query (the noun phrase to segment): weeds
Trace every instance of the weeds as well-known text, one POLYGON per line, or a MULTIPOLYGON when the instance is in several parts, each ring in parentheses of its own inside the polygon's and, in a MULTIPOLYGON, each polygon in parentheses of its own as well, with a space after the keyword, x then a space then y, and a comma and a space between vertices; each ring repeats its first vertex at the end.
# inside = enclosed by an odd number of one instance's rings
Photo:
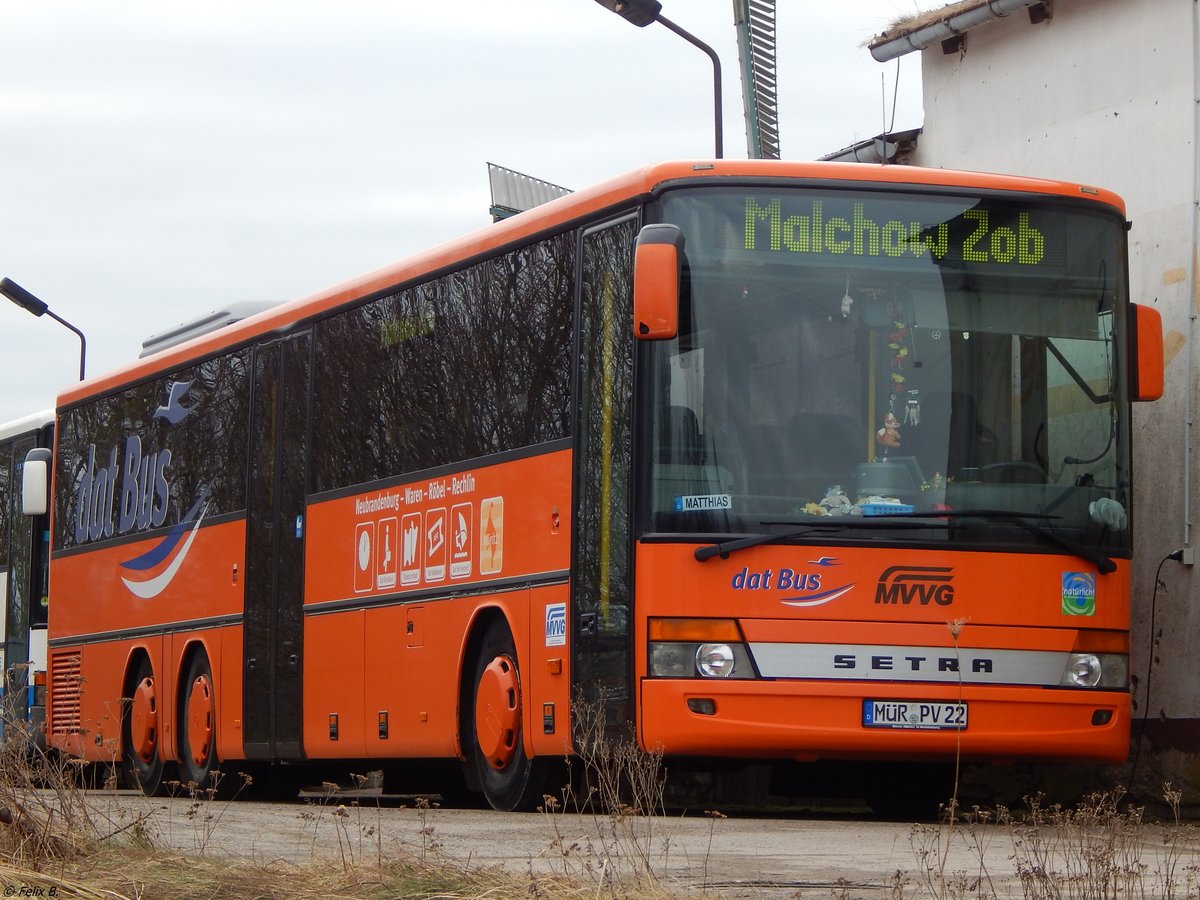
POLYGON ((80 768, 68 761, 47 754, 37 746, 27 722, 9 722, 4 725, 5 738, 0 747, 0 827, 0 858, 11 865, 39 872, 58 861, 74 857, 85 851, 100 838, 104 829, 84 800, 79 789, 80 768))
MULTIPOLYGON (((591 879, 598 889, 615 895, 624 891, 629 884, 645 889, 659 885, 659 867, 668 868, 672 843, 670 834, 661 835, 665 821, 664 795, 666 778, 661 751, 648 752, 640 748, 631 727, 616 737, 609 732, 600 707, 578 702, 575 707, 576 724, 576 757, 567 761, 571 776, 560 797, 546 795, 540 810, 553 830, 550 851, 562 875, 591 879), (579 837, 569 838, 564 831, 570 811, 592 826, 579 837)), ((710 849, 712 836, 721 813, 710 812, 710 849)), ((704 879, 707 884, 707 856, 704 879)))
POLYGON ((437 854, 441 849, 442 845, 435 837, 435 829, 432 816, 434 810, 438 808, 437 804, 431 803, 427 798, 419 797, 414 801, 420 823, 419 834, 421 841, 421 850, 420 857, 422 861, 426 861, 429 853, 437 854))
MULTIPOLYGON (((454 861, 437 834, 438 807, 423 798, 415 801, 416 844, 388 858, 379 803, 372 814, 362 798, 340 799, 332 782, 302 817, 312 845, 308 863, 296 865, 275 859, 265 865, 209 857, 237 823, 220 781, 203 788, 175 783, 176 801, 142 803, 109 796, 111 814, 85 789, 80 765, 42 752, 13 725, 0 749, 0 886, 85 897, 240 896, 246 894, 299 898, 336 895, 349 898, 399 896, 669 897, 671 853, 684 855, 699 891, 725 891, 710 866, 725 816, 717 810, 705 810, 706 822, 689 828, 691 843, 675 849, 683 821, 673 825, 664 808, 662 756, 640 750, 631 734, 602 740, 598 718, 574 760, 576 784, 545 798, 541 813, 551 830, 550 848, 530 860, 524 877, 454 861), (182 855, 161 849, 152 818, 183 804, 194 831, 192 854, 182 855)), ((1121 789, 1098 793, 1071 807, 1046 804, 1041 795, 1031 796, 1020 813, 1001 808, 959 811, 952 796, 950 817, 941 825, 913 825, 908 840, 916 864, 871 885, 844 878, 826 883, 827 895, 843 898, 966 900, 1200 900, 1200 835, 1181 816, 1182 792, 1167 784, 1162 791, 1168 813, 1162 822, 1148 821, 1142 806, 1130 805, 1121 789)), ((353 777, 360 790, 366 779, 353 777)))
POLYGON ((217 769, 209 775, 209 784, 202 786, 191 780, 185 784, 175 780, 165 783, 171 797, 186 796, 189 800, 186 818, 196 826, 196 851, 202 854, 206 851, 227 809, 252 783, 252 777, 245 773, 238 773, 241 784, 230 794, 227 783, 231 777, 217 769))
POLYGON ((1120 788, 1094 794, 1075 808, 1041 807, 1040 797, 1029 800, 1029 814, 1013 827, 1014 862, 1026 897, 1035 900, 1103 900, 1117 897, 1150 898, 1200 898, 1200 882, 1197 878, 1200 850, 1193 827, 1182 824, 1178 815, 1179 794, 1167 783, 1163 788, 1164 798, 1175 813, 1173 822, 1145 824, 1143 806, 1120 806, 1125 792, 1120 788), (1145 860, 1148 850, 1153 863, 1145 860))
POLYGON ((1166 783, 1162 794, 1173 816, 1170 822, 1146 823, 1143 807, 1123 804, 1124 792, 1121 788, 1095 793, 1074 807, 1045 806, 1040 795, 1026 798, 1026 810, 1017 815, 1002 807, 993 812, 976 809, 958 821, 936 826, 913 825, 909 841, 918 864, 917 881, 923 895, 939 899, 1019 897, 1033 900, 1200 900, 1200 837, 1191 825, 1183 823, 1179 811, 1181 793, 1166 783), (1006 835, 1012 849, 1008 854, 1019 893, 1003 890, 988 869, 989 846, 1006 835), (974 864, 971 870, 946 867, 951 843, 974 864))

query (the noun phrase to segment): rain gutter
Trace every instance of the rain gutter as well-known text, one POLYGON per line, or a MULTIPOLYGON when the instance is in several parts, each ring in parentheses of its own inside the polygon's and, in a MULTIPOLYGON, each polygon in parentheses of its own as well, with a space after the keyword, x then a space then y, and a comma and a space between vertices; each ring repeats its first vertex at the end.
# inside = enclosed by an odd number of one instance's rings
POLYGON ((1188 324, 1186 374, 1184 383, 1185 417, 1183 440, 1183 491, 1184 505, 1183 528, 1184 562, 1191 566, 1195 561, 1195 550, 1192 544, 1192 519, 1193 505, 1191 475, 1193 445, 1192 436, 1194 411, 1193 388, 1197 311, 1197 304, 1200 299, 1200 275, 1197 271, 1197 265, 1200 261, 1200 147, 1196 142, 1200 137, 1200 9, 1192 3, 1193 73, 1192 210, 1190 251, 1191 271, 1191 289, 1188 301, 1188 324))
POLYGON ((885 62, 914 51, 920 51, 931 45, 959 36, 976 27, 998 18, 1002 18, 1024 8, 1038 5, 1044 0, 981 0, 980 5, 947 16, 940 20, 886 40, 884 35, 871 42, 869 48, 874 60, 885 62))

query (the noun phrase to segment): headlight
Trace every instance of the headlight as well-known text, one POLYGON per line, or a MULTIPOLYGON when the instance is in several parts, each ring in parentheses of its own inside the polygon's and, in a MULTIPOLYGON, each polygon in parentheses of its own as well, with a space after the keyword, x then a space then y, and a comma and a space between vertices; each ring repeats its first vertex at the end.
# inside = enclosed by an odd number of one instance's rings
POLYGON ((1068 683, 1081 687, 1094 687, 1099 683, 1102 673, 1101 663, 1098 657, 1092 654, 1071 654, 1064 676, 1068 683))
POLYGON ((660 677, 695 677, 695 645, 682 643, 651 643, 649 655, 649 675, 660 677))
POLYGON ((753 679, 757 677, 747 646, 742 641, 740 631, 733 620, 689 618, 656 618, 649 621, 648 676, 656 678, 721 679, 753 679))
POLYGON ((728 644, 701 644, 696 651, 695 658, 696 667, 703 676, 710 677, 728 677, 733 674, 735 667, 734 651, 728 644))
POLYGON ((1128 687, 1128 657, 1122 654, 1072 652, 1069 656, 1059 685, 1070 687, 1124 690, 1128 687))

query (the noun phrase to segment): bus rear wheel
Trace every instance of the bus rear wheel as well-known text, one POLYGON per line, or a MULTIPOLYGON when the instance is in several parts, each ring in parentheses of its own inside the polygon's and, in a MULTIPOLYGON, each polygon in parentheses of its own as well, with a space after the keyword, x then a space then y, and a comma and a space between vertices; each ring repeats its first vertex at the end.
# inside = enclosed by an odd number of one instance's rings
POLYGON ((198 790, 214 790, 219 786, 218 761, 216 750, 216 713, 214 684, 210 665, 205 652, 201 649, 192 656, 183 680, 183 695, 179 713, 180 759, 181 781, 185 784, 195 784, 198 790))
POLYGON ((159 707, 155 676, 149 659, 142 656, 136 668, 129 693, 126 713, 123 718, 122 738, 123 750, 123 766, 127 781, 149 797, 159 792, 163 779, 164 765, 158 751, 160 734, 159 707))
POLYGON ((525 751, 522 726, 522 685, 513 638, 504 621, 495 621, 488 626, 475 659, 462 725, 464 751, 488 802, 493 808, 503 811, 531 810, 541 803, 551 769, 545 759, 529 758, 525 751))

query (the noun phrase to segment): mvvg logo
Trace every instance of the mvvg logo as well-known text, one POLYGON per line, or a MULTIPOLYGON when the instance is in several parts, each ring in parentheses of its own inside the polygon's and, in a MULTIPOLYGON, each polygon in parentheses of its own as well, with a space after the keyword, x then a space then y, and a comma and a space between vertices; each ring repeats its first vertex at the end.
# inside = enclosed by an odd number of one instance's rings
POLYGON ((563 603, 547 605, 545 612, 545 646, 564 646, 566 642, 566 607, 563 603))
POLYGON ((928 606, 931 602, 940 606, 949 606, 954 602, 953 568, 945 567, 893 566, 883 571, 878 581, 875 599, 875 604, 909 605, 916 601, 922 606, 928 606))

